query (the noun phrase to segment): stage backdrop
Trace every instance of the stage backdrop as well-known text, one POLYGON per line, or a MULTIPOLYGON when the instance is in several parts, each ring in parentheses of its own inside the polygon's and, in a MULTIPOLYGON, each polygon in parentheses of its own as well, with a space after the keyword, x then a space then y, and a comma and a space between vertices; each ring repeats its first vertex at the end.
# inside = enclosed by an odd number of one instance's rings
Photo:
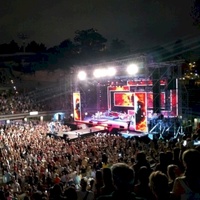
POLYGON ((80 121, 81 119, 81 98, 80 93, 73 93, 73 103, 74 117, 74 121, 80 121))
MULTIPOLYGON (((108 110, 112 110, 120 112, 127 112, 127 110, 131 110, 134 109, 133 97, 135 92, 130 91, 130 87, 129 86, 125 86, 117 87, 109 86, 107 87, 108 105, 108 110)), ((163 92, 165 91, 160 92, 160 97, 161 103, 160 101, 161 107, 161 113, 166 117, 173 117, 177 116, 178 112, 178 101, 177 90, 173 89, 166 92, 163 92)), ((141 91, 146 93, 147 97, 147 111, 149 114, 153 112, 153 92, 149 92, 141 91)))

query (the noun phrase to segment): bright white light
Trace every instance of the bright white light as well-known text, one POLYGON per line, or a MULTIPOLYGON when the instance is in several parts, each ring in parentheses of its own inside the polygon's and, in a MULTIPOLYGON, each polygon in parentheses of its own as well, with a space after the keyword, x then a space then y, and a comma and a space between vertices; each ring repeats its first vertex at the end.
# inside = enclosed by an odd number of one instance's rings
POLYGON ((114 76, 116 73, 116 69, 113 67, 108 67, 110 68, 95 69, 93 73, 93 76, 96 78, 104 77, 109 76, 114 76))
POLYGON ((111 67, 107 69, 107 75, 110 76, 115 76, 116 74, 116 69, 113 67, 111 67))
POLYGON ((107 76, 107 69, 104 68, 100 70, 100 77, 104 77, 107 76))
POLYGON ((33 111, 28 114, 32 115, 38 115, 38 111, 33 111))
POLYGON ((93 75, 96 79, 97 78, 101 77, 102 73, 102 70, 100 69, 95 69, 93 73, 93 75))
POLYGON ((7 120, 6 123, 9 124, 10 124, 10 120, 7 120))
POLYGON ((130 64, 127 68, 127 73, 130 75, 134 75, 138 73, 138 66, 135 64, 130 64))
POLYGON ((86 72, 82 71, 81 70, 78 74, 79 81, 80 80, 85 80, 87 76, 86 72))

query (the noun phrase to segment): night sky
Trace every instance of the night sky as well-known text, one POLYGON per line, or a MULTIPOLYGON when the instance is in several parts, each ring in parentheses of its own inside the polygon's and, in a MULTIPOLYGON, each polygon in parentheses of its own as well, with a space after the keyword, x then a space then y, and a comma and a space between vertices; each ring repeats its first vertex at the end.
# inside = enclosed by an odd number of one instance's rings
POLYGON ((193 26, 193 21, 190 15, 190 10, 193 0, 5 0, 0 7, 0 44, 9 42, 13 39, 19 43, 18 34, 22 33, 28 36, 28 41, 34 40, 39 43, 44 43, 48 48, 58 44, 68 38, 73 40, 76 30, 84 30, 92 28, 97 29, 100 34, 101 34, 110 41, 117 38, 124 41, 132 46, 133 49, 144 48, 148 48, 157 45, 166 44, 177 40, 189 35, 199 35, 200 31, 198 28, 193 26))

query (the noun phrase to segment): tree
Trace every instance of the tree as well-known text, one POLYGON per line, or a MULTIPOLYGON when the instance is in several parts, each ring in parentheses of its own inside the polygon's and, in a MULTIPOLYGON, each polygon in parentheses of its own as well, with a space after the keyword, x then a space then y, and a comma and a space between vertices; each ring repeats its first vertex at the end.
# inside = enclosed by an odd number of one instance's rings
POLYGON ((0 45, 0 54, 10 54, 14 53, 19 52, 19 47, 17 43, 13 40, 8 44, 5 43, 0 45))
POLYGON ((36 52, 34 53, 38 52, 42 52, 46 51, 46 48, 44 44, 43 43, 39 44, 34 41, 31 42, 26 46, 25 51, 28 52, 36 52))
POLYGON ((80 53, 96 52, 100 52, 105 50, 107 39, 106 39, 94 29, 92 27, 91 29, 85 30, 79 31, 81 30, 77 30, 75 33, 74 41, 78 48, 80 53))
POLYGON ((110 51, 115 54, 116 53, 120 53, 120 54, 129 52, 129 48, 127 44, 126 44, 124 40, 120 40, 117 38, 113 40, 112 39, 110 47, 110 51))
POLYGON ((67 40, 62 41, 59 46, 60 49, 66 49, 64 50, 68 49, 66 50, 71 50, 74 46, 73 42, 69 39, 65 39, 67 40))
POLYGON ((13 40, 9 43, 10 53, 14 53, 19 52, 19 47, 17 43, 13 40))
POLYGON ((194 25, 198 25, 199 27, 200 23, 200 0, 194 0, 194 3, 191 10, 191 15, 194 21, 194 25))

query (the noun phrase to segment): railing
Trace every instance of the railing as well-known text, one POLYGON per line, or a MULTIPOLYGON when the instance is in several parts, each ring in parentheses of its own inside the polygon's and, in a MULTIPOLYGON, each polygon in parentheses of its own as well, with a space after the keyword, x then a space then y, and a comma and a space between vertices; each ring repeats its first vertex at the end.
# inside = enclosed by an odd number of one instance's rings
POLYGON ((0 115, 0 121, 7 120, 14 120, 28 118, 37 118, 41 116, 53 116, 54 114, 59 112, 66 113, 66 111, 60 110, 55 110, 53 111, 46 111, 38 112, 38 114, 34 115, 30 115, 30 112, 23 113, 17 114, 16 114, 0 115))

